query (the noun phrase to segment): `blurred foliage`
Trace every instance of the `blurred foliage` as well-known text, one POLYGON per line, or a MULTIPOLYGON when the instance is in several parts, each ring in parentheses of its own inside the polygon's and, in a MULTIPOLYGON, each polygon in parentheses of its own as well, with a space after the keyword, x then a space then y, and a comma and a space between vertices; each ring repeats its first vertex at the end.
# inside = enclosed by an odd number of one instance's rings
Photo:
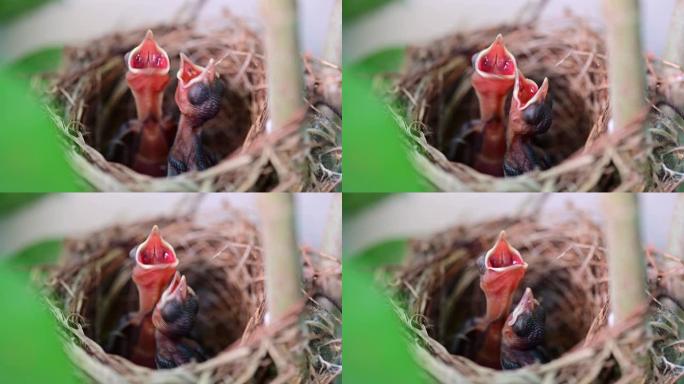
POLYGON ((407 240, 391 240, 376 245, 366 250, 363 254, 363 256, 354 259, 355 264, 360 271, 371 273, 374 273, 377 268, 389 265, 401 264, 407 253, 407 240))
POLYGON ((395 48, 386 48, 368 56, 352 64, 358 73, 366 75, 373 76, 384 73, 398 72, 402 67, 404 63, 406 54, 406 47, 397 47, 395 48))
POLYGON ((6 22, 11 19, 15 18, 22 15, 27 12, 43 5, 53 0, 0 0, 0 22, 6 22))
POLYGON ((25 248, 19 252, 6 258, 3 263, 17 271, 29 271, 31 267, 42 265, 55 263, 61 253, 63 246, 63 239, 51 239, 35 243, 25 248))
POLYGON ((5 215, 11 214, 15 211, 27 205, 44 196, 45 195, 39 194, 9 193, 0 193, 0 218, 5 215))
POLYGON ((0 192, 29 192, 74 191, 79 189, 75 175, 65 159, 65 151, 59 143, 56 128, 39 101, 31 95, 26 82, 16 78, 11 70, 0 68, 0 104, 6 112, 0 114, 0 127, 3 127, 3 138, 0 143, 0 192))
POLYGON ((359 17, 367 13, 375 10, 395 0, 343 0, 343 17, 344 23, 350 22, 359 17))
POLYGON ((41 49, 28 54, 10 64, 7 68, 7 70, 23 78, 28 78, 31 76, 43 73, 57 70, 61 64, 64 51, 64 47, 50 47, 41 49))
POLYGON ((354 257, 345 257, 343 280, 345 308, 343 322, 344 326, 343 337, 345 349, 344 358, 344 382, 355 383, 401 383, 410 384, 427 382, 410 353, 409 346, 401 325, 387 297, 375 285, 371 268, 375 265, 396 259, 404 254, 406 242, 392 242, 386 244, 382 244, 354 257))
POLYGON ((0 305, 4 313, 0 318, 0 383, 77 383, 73 367, 67 357, 57 331, 57 326, 54 319, 36 291, 29 285, 28 274, 16 273, 17 262, 27 267, 30 263, 41 263, 48 260, 55 260, 61 251, 61 243, 50 241, 33 246, 16 254, 0 259, 0 305))
POLYGON ((402 141, 400 129, 387 108, 371 90, 370 83, 363 75, 369 73, 362 67, 353 67, 345 72, 345 77, 343 94, 346 113, 344 141, 343 146, 347 152, 354 155, 344 157, 345 179, 344 192, 389 192, 422 191, 427 188, 407 157, 408 150, 402 141))
POLYGON ((343 215, 345 218, 353 215, 383 200, 388 197, 392 196, 392 194, 386 193, 356 193, 350 194, 343 194, 343 215))

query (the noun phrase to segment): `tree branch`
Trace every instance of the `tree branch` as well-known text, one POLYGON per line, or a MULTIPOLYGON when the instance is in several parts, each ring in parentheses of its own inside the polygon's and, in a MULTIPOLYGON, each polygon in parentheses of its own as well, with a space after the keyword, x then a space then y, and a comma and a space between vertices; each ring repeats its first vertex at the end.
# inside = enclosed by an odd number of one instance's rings
POLYGON ((270 114, 274 130, 281 129, 294 121, 298 111, 304 110, 304 93, 303 68, 298 41, 297 14, 296 0, 260 0, 260 5, 265 27, 264 38, 265 42, 270 114))
POLYGON ((302 268, 296 240, 294 213, 292 195, 283 193, 259 194, 257 199, 261 222, 261 234, 265 266, 265 281, 267 308, 273 320, 277 320, 288 314, 299 303, 302 296, 301 290, 302 284, 302 268))
POLYGON ((611 105, 614 123, 617 129, 623 129, 636 121, 645 106, 646 85, 644 65, 640 37, 639 10, 638 0, 603 0, 604 11, 607 27, 607 42, 611 105))
POLYGON ((636 195, 627 193, 612 193, 602 196, 602 202, 605 221, 605 233, 607 248, 611 309, 618 323, 626 320, 640 310, 646 302, 646 275, 643 249, 640 242, 638 208, 636 195))

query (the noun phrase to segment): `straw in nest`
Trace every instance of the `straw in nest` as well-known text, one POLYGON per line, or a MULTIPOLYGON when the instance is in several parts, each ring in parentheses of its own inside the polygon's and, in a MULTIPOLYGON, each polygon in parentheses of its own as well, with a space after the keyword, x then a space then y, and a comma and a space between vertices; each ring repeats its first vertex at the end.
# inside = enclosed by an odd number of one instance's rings
MULTIPOLYGON (((341 107, 340 94, 332 91, 341 88, 341 70, 334 65, 304 56, 305 76, 309 106, 307 113, 288 127, 269 135, 266 130, 268 125, 266 76, 263 49, 259 35, 237 17, 228 15, 215 27, 211 24, 185 23, 153 27, 155 38, 170 56, 172 71, 177 67, 181 51, 199 63, 207 63, 211 57, 218 61, 217 71, 228 87, 220 115, 221 128, 207 145, 224 159, 217 165, 202 172, 184 174, 174 178, 152 178, 138 173, 125 166, 107 161, 102 153, 120 125, 135 114, 134 102, 124 80, 125 68, 123 55, 139 43, 146 31, 138 30, 113 34, 67 50, 63 70, 55 75, 50 93, 53 97, 52 115, 61 131, 68 147, 69 159, 78 173, 90 187, 105 191, 208 191, 260 191, 275 190, 298 191, 331 191, 341 182, 341 107), (300 123, 304 123, 306 139, 302 141, 299 129, 300 123)), ((172 102, 177 80, 171 75, 172 80, 166 90, 164 111, 178 110, 172 102)))
POLYGON ((336 306, 340 299, 320 296, 320 285, 330 280, 340 281, 341 267, 336 259, 337 268, 321 270, 316 263, 327 256, 308 250, 302 250, 308 301, 281 322, 266 325, 262 257, 257 228, 237 211, 230 211, 227 219, 199 221, 188 215, 166 218, 111 227, 79 239, 68 240, 61 264, 51 268, 45 286, 50 308, 57 318, 66 342, 68 353, 81 373, 90 380, 97 382, 125 382, 138 383, 161 382, 213 382, 253 383, 294 380, 298 382, 330 383, 341 372, 341 313, 336 306), (154 370, 136 365, 123 357, 107 353, 102 346, 121 315, 137 309, 136 289, 131 280, 132 261, 128 256, 128 251, 143 240, 154 223, 159 225, 167 241, 174 245, 180 261, 179 269, 200 298, 200 309, 195 328, 200 342, 211 356, 206 362, 183 365, 173 370, 154 370), (302 356, 301 362, 294 356, 302 356))
MULTIPOLYGON (((681 261, 668 255, 648 251, 649 271, 649 290, 652 298, 647 331, 643 332, 632 323, 613 328, 608 326, 609 298, 605 249, 601 229, 585 213, 574 211, 568 220, 544 226, 533 217, 506 218, 463 227, 457 227, 423 240, 414 241, 408 263, 393 272, 392 289, 396 296, 395 307, 413 343, 412 349, 420 365, 439 382, 505 383, 520 382, 637 382, 645 378, 650 382, 674 382, 683 372, 683 360, 676 344, 684 324, 684 312, 678 311, 675 285, 681 286, 684 269, 681 261), (554 360, 542 365, 537 364, 513 371, 496 371, 479 365, 464 357, 450 354, 446 347, 467 318, 484 314, 484 297, 479 288, 479 275, 474 260, 491 247, 501 229, 506 230, 512 245, 521 252, 529 266, 521 287, 531 287, 547 314, 546 326, 547 346, 554 360)), ((518 301, 523 292, 520 288, 513 302, 518 301)))
MULTIPOLYGON (((641 125, 636 123, 625 129, 608 135, 610 114, 605 46, 601 36, 581 18, 568 16, 550 26, 524 22, 455 34, 419 47, 410 48, 404 70, 399 76, 392 94, 400 106, 394 113, 409 142, 413 162, 430 183, 442 190, 457 191, 612 191, 673 190, 681 180, 680 175, 662 167, 662 156, 652 156, 653 144, 644 140, 641 125), (482 174, 465 164, 450 162, 444 154, 449 143, 464 122, 477 117, 477 101, 470 85, 472 55, 488 46, 499 32, 504 35, 508 50, 512 52, 525 75, 539 83, 546 76, 550 82, 550 93, 554 102, 552 127, 544 137, 544 149, 565 160, 548 170, 530 172, 517 178, 497 178, 482 174)), ((654 118, 664 120, 660 142, 663 154, 678 145, 668 133, 684 131, 684 127, 654 108, 654 118)), ((662 64, 654 59, 649 68, 662 64)), ((656 85, 650 72, 651 84, 656 85)), ((652 86, 653 100, 657 99, 652 86)))

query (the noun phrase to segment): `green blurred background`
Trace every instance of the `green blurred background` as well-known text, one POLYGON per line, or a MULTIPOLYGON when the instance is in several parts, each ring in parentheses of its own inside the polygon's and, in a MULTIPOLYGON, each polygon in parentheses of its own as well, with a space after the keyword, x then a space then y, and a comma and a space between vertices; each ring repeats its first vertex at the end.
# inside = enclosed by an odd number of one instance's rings
MULTIPOLYGON (((43 71, 56 69, 60 61, 62 49, 58 47, 40 51, 10 63, 0 55, 0 126, 3 130, 0 145, 0 190, 4 192, 23 191, 76 191, 81 189, 76 177, 67 163, 55 127, 33 87, 42 87, 40 79, 32 79, 33 75, 43 71)), ((0 383, 74 383, 78 381, 57 332, 57 324, 45 305, 40 292, 32 286, 29 271, 31 267, 55 260, 61 251, 62 241, 58 239, 36 244, 22 251, 12 254, 0 254, 0 307, 4 309, 0 321, 0 383)), ((0 23, 8 22, 47 2, 47 0, 0 0, 0 23)), ((0 220, 7 218, 23 207, 41 198, 41 194, 24 194, 2 193, 0 197, 0 220)))
MULTIPOLYGON (((343 96, 345 109, 344 138, 343 148, 352 148, 353 156, 344 157, 345 177, 343 203, 344 233, 350 233, 348 226, 353 224, 353 218, 381 203, 390 194, 358 192, 407 191, 428 191, 428 185, 416 172, 406 155, 407 151, 401 140, 400 128, 394 120, 388 108, 379 95, 383 85, 374 80, 380 72, 394 72, 400 69, 404 55, 404 49, 389 49, 372 55, 355 63, 344 62, 343 96)), ((405 252, 406 241, 398 240, 377 245, 353 255, 347 254, 345 246, 343 283, 344 295, 343 341, 344 345, 344 362, 343 381, 351 383, 421 383, 430 381, 418 367, 409 350, 409 344, 399 320, 391 306, 387 296, 375 281, 374 272, 378 266, 391 262, 400 262, 405 252)), ((344 29, 358 19, 365 17, 392 0, 345 0, 343 4, 344 29)))

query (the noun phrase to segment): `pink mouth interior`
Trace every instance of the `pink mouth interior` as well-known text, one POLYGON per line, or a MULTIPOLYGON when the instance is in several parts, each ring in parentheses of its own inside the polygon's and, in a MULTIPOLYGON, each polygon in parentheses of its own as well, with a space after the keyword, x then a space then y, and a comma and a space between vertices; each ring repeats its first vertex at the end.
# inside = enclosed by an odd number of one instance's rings
POLYGON ((523 264, 523 260, 516 254, 510 251, 507 244, 504 242, 499 242, 496 247, 489 256, 488 261, 489 266, 495 268, 503 268, 515 265, 523 264))
POLYGON ((515 64, 513 58, 507 54, 503 46, 499 44, 495 43, 493 47, 485 54, 481 56, 478 62, 478 69, 483 72, 495 75, 508 76, 515 74, 515 64))
POLYGON ((164 246, 158 239, 151 239, 145 247, 145 248, 141 250, 139 258, 140 262, 146 265, 157 265, 170 264, 175 262, 176 258, 173 251, 164 246))
POLYGON ((182 69, 180 77, 183 82, 187 83, 201 74, 201 72, 194 66, 190 64, 185 64, 185 62, 182 66, 182 69))
POLYGON ((538 90, 538 86, 532 81, 528 81, 525 79, 521 79, 518 91, 518 99, 524 106, 528 101, 534 97, 538 90))
POLYGON ((131 67, 137 69, 168 69, 169 63, 164 53, 158 50, 154 41, 150 40, 145 40, 139 49, 136 50, 130 60, 131 67))

